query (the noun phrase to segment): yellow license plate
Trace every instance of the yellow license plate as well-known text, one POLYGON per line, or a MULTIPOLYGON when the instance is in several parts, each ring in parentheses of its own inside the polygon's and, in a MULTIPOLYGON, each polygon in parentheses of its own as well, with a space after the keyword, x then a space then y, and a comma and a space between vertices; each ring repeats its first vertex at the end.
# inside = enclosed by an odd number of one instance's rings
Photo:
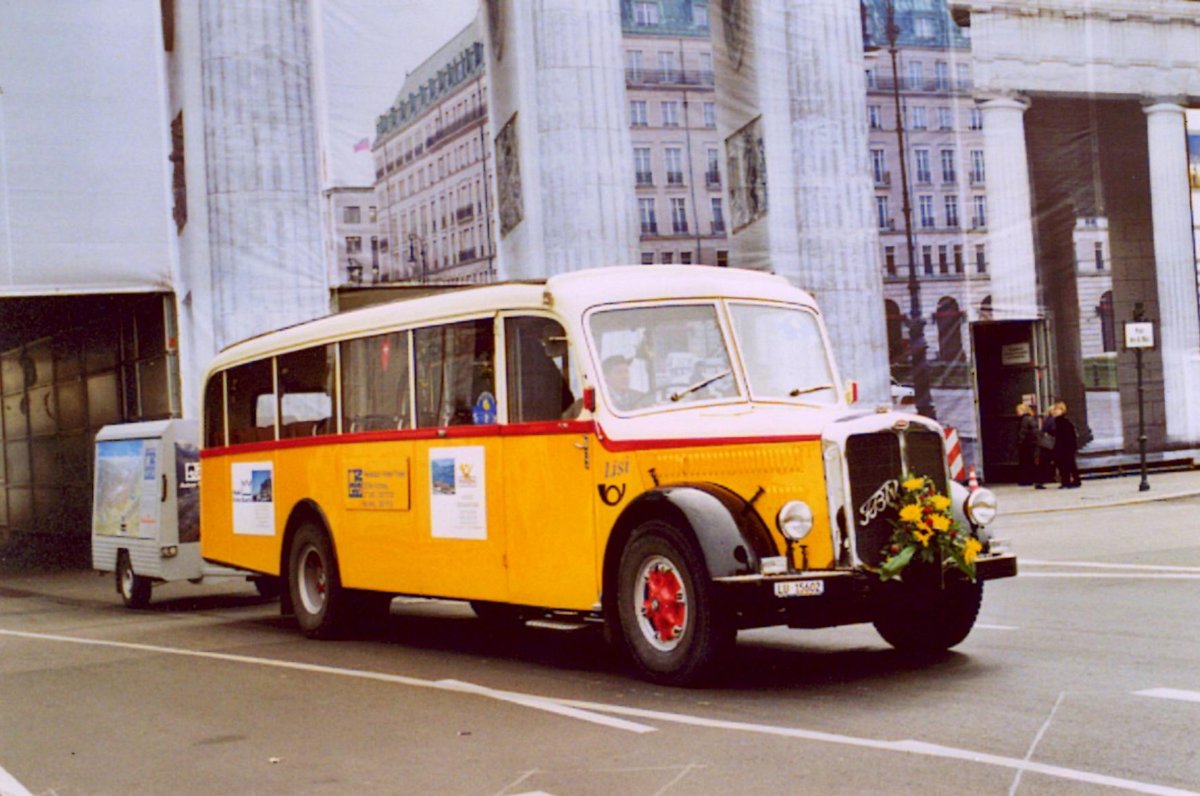
POLYGON ((823 580, 803 580, 801 581, 778 582, 774 584, 774 592, 776 597, 802 597, 823 595, 825 584, 823 580))

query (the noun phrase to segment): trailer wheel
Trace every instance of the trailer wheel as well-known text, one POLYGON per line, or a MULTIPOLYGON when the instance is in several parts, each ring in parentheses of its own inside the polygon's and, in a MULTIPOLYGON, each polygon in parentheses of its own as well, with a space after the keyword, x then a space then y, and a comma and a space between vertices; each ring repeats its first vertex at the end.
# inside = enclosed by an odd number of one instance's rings
POLYGON ((138 575, 134 572, 128 552, 123 549, 118 556, 117 566, 115 578, 117 590, 120 594, 125 606, 132 609, 143 609, 149 604, 151 593, 151 582, 148 578, 138 575))
POLYGON ((620 561, 616 609, 626 652, 641 674, 652 681, 674 685, 693 685, 707 677, 732 646, 737 632, 715 603, 713 587, 701 557, 691 542, 675 526, 659 521, 648 521, 635 529, 620 561))
POLYGON ((329 536, 323 529, 313 523, 305 523, 295 532, 289 554, 289 593, 296 618, 301 630, 310 638, 334 638, 342 632, 349 607, 349 596, 341 586, 337 563, 329 536))

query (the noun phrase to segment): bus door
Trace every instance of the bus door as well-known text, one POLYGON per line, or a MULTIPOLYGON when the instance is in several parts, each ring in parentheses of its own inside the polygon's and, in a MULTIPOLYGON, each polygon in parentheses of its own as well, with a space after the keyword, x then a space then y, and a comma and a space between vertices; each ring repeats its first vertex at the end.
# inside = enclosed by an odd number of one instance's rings
POLYGON ((505 516, 508 539, 508 573, 509 599, 514 603, 587 609, 595 604, 599 591, 594 522, 594 436, 589 425, 575 420, 580 408, 581 386, 563 328, 553 317, 534 315, 508 315, 502 318, 505 355, 507 425, 503 426, 503 477, 505 485, 505 516))

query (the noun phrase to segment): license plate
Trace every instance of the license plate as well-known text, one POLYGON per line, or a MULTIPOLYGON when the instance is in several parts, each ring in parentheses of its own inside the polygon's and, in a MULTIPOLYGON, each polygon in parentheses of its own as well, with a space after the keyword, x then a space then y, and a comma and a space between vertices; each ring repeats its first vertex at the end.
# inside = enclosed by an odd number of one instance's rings
POLYGON ((824 580, 804 580, 800 581, 778 582, 774 584, 774 592, 776 597, 796 597, 819 596, 823 594, 825 585, 824 580))

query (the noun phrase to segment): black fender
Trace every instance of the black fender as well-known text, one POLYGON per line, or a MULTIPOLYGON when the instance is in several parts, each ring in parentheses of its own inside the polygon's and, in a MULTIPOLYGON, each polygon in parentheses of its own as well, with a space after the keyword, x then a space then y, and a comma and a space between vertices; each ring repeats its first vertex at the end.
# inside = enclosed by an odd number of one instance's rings
POLYGON ((621 555, 634 529, 643 522, 653 519, 669 522, 693 540, 702 555, 709 574, 712 578, 759 573, 762 558, 781 554, 772 535, 749 501, 726 487, 709 483, 691 483, 659 487, 640 494, 622 511, 609 537, 604 558, 602 591, 605 607, 615 598, 617 577, 621 555))
POLYGON ((331 527, 324 512, 316 502, 306 498, 298 502, 292 509, 288 517, 280 550, 279 577, 281 614, 286 616, 293 613, 289 583, 290 575, 288 568, 292 539, 299 526, 306 521, 310 521, 324 528, 329 536, 335 562, 337 558, 337 550, 331 527))

